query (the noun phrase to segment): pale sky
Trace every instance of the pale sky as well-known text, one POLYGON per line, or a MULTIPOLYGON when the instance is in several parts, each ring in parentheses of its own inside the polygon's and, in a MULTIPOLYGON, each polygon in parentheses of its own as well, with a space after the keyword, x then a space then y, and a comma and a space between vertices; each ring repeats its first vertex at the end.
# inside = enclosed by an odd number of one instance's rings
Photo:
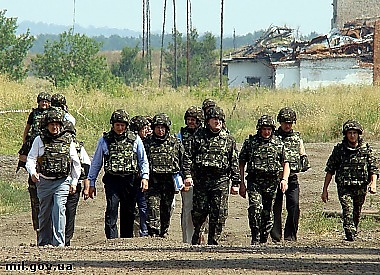
MULTIPOLYGON (((142 0, 0 0, 0 10, 7 9, 5 17, 18 17, 18 23, 27 20, 37 22, 51 23, 68 26, 72 26, 74 17, 74 2, 75 4, 75 24, 84 27, 92 26, 99 27, 106 27, 131 30, 140 32, 142 28, 142 0)), ((232 35, 235 28, 237 36, 263 29, 267 29, 270 25, 285 26, 299 30, 302 34, 306 35, 313 31, 322 34, 328 34, 333 11, 332 0, 265 0, 260 1, 250 0, 224 0, 224 35, 232 35)), ((191 0, 193 27, 197 29, 199 34, 209 31, 216 35, 220 33, 220 10, 221 0, 191 0)), ((163 19, 163 6, 164 0, 150 0, 151 20, 151 32, 161 31, 163 19)), ((176 0, 177 28, 182 33, 186 33, 186 0, 176 0)), ((166 32, 170 32, 173 26, 173 1, 167 0, 166 32)))

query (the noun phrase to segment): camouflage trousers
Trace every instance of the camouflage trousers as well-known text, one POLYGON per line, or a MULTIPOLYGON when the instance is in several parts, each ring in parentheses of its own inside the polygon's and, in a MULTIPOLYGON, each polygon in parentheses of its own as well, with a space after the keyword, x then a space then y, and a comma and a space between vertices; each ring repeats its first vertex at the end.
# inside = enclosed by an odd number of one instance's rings
POLYGON ((168 231, 170 224, 170 215, 175 192, 173 179, 171 174, 157 174, 155 175, 151 175, 149 181, 149 188, 146 193, 147 211, 147 220, 148 234, 151 236, 158 236, 165 237, 168 231))
POLYGON ((208 215, 209 217, 208 240, 208 245, 217 245, 220 239, 223 227, 224 227, 228 213, 229 180, 219 181, 215 180, 211 181, 204 181, 196 179, 198 180, 194 180, 193 195, 193 204, 192 217, 194 228, 194 233, 192 239, 192 244, 200 244, 200 234, 202 230, 202 226, 205 222, 208 215))
POLYGON ((38 231, 39 227, 38 215, 39 213, 39 204, 40 206, 39 200, 37 196, 37 190, 36 185, 32 180, 30 175, 29 174, 28 181, 28 189, 30 198, 32 215, 32 219, 33 227, 35 231, 38 231))
POLYGON ((251 230, 252 238, 252 242, 257 242, 260 240, 261 243, 266 243, 271 230, 273 225, 273 206, 279 181, 277 178, 268 178, 264 179, 257 179, 253 182, 248 182, 247 184, 248 204, 249 202, 248 210, 248 214, 249 226, 251 230))
POLYGON ((360 216, 363 204, 364 204, 367 190, 367 185, 361 186, 351 186, 337 185, 338 196, 342 209, 343 223, 343 227, 346 234, 356 235, 360 218, 360 216))

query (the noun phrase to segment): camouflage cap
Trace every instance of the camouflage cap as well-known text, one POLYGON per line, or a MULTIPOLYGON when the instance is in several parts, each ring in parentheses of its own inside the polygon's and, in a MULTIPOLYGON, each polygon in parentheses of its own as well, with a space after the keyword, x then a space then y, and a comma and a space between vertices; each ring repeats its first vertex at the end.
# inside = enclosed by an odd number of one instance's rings
POLYGON ((64 117, 64 113, 62 110, 55 108, 50 108, 46 113, 44 117, 44 124, 45 128, 49 123, 57 122, 63 125, 64 117))
POLYGON ((55 93, 57 94, 53 94, 51 98, 51 105, 56 107, 60 107, 62 108, 66 107, 66 99, 64 95, 59 93, 55 93))
POLYGON ((296 122, 297 118, 296 116, 296 112, 292 109, 288 107, 285 107, 281 109, 278 114, 277 119, 278 122, 284 122, 291 123, 296 122))
POLYGON ((259 130, 264 126, 270 127, 274 130, 276 126, 275 123, 274 118, 273 120, 272 116, 266 115, 262 115, 258 120, 256 127, 257 130, 259 130))
POLYGON ((138 115, 139 116, 134 116, 130 121, 130 130, 137 132, 141 130, 144 126, 149 125, 150 123, 146 117, 138 115))
POLYGON ((110 124, 112 125, 117 122, 126 123, 127 127, 129 123, 129 115, 125 110, 121 109, 116 109, 112 114, 110 120, 110 124))
POLYGON ((156 125, 165 125, 169 132, 170 131, 171 121, 168 115, 164 113, 159 113, 154 116, 152 120, 152 128, 153 130, 156 125))
POLYGON ((205 114, 205 120, 208 120, 212 118, 216 118, 222 120, 224 123, 225 119, 225 115, 223 109, 217 106, 216 106, 208 109, 205 114))
POLYGON ((186 111, 184 115, 185 125, 186 123, 186 119, 189 117, 193 117, 197 119, 199 124, 200 123, 204 120, 204 115, 203 111, 200 107, 194 106, 190 106, 186 111))
POLYGON ((49 102, 51 102, 51 95, 49 93, 45 92, 42 92, 38 94, 37 99, 37 103, 38 103, 43 100, 45 100, 49 102))
POLYGON ((202 104, 202 110, 205 112, 208 108, 213 107, 217 106, 216 105, 216 102, 214 100, 207 98, 209 99, 205 99, 202 104))
POLYGON ((349 120, 344 123, 342 128, 342 132, 344 136, 347 134, 347 131, 352 130, 356 130, 361 135, 363 132, 363 128, 361 124, 358 121, 354 120, 349 120))

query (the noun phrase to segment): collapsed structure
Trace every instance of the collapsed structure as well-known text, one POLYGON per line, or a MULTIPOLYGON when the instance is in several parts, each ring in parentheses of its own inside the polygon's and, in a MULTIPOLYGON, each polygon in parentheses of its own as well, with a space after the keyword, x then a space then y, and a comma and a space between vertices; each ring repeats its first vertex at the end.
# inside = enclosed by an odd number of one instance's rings
POLYGON ((232 53, 223 60, 227 70, 229 87, 246 86, 250 85, 265 86, 271 88, 285 88, 312 89, 333 84, 362 84, 369 85, 373 83, 374 37, 375 30, 373 26, 368 26, 364 23, 352 23, 339 30, 334 27, 328 34, 316 37, 308 41, 300 41, 295 34, 295 30, 287 27, 270 26, 254 44, 246 46, 232 53))

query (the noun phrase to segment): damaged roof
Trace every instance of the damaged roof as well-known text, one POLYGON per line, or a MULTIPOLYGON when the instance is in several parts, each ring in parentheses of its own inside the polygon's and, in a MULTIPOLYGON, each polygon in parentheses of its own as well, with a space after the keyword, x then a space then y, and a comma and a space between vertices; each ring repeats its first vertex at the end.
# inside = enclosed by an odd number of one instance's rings
POLYGON ((332 29, 328 34, 319 36, 307 41, 297 40, 297 36, 295 30, 287 27, 270 26, 252 45, 245 46, 232 53, 224 61, 244 59, 265 59, 271 62, 288 61, 294 61, 298 59, 314 59, 334 57, 357 56, 362 62, 373 63, 373 42, 374 26, 360 25, 352 25, 340 30, 336 29, 332 29))

